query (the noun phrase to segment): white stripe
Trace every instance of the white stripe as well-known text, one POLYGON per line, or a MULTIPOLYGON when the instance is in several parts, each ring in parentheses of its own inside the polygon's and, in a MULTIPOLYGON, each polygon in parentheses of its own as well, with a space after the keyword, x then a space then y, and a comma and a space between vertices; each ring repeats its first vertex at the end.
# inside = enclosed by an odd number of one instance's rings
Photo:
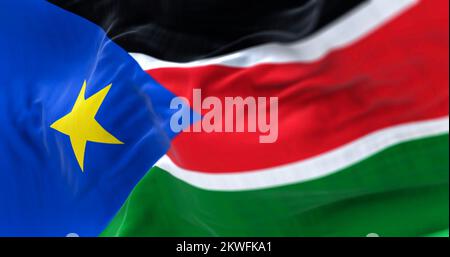
POLYGON ((156 165, 165 170, 177 178, 199 188, 210 190, 228 191, 261 189, 308 181, 332 174, 337 172, 371 156, 391 146, 404 142, 426 137, 445 134, 449 132, 449 117, 400 125, 381 130, 373 133, 319 156, 293 163, 277 167, 252 171, 226 174, 222 173, 218 174, 204 173, 184 169, 179 167, 166 155, 158 161, 156 165))
POLYGON ((278 44, 274 43, 257 46, 238 52, 214 58, 207 59, 186 63, 177 63, 162 61, 146 55, 138 53, 130 53, 133 58, 137 61, 144 70, 166 67, 190 67, 201 66, 211 64, 217 64, 235 67, 248 67, 263 63, 309 62, 319 60, 332 51, 350 45, 366 36, 409 8, 417 3, 419 0, 372 0, 356 9, 349 14, 339 20, 311 37, 294 43, 286 44, 278 44))

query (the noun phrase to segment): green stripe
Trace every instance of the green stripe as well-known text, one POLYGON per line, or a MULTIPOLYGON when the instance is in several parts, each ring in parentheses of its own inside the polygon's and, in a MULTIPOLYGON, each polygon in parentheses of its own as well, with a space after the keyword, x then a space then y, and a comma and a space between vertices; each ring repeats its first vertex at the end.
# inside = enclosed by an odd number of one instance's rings
POLYGON ((292 185, 260 190, 228 192, 210 191, 199 189, 175 178, 165 171, 158 168, 152 169, 135 189, 119 213, 102 235, 107 236, 365 236, 370 233, 376 233, 381 236, 420 236, 444 229, 449 227, 449 154, 448 135, 404 143, 390 148, 335 174, 316 180, 292 185))
POLYGON ((427 237, 449 237, 449 229, 445 229, 447 230, 444 230, 432 233, 433 234, 428 234, 427 237))

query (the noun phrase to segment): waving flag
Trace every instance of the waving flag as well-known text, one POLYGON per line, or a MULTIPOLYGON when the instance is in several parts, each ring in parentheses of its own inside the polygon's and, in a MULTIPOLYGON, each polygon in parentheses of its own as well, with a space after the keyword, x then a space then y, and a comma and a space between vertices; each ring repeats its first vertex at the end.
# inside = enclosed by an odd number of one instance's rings
POLYGON ((159 161, 156 168, 141 181, 104 235, 299 236, 364 236, 373 233, 383 236, 413 236, 424 235, 448 228, 448 182, 449 178, 448 145, 448 43, 448 1, 375 0, 362 3, 305 38, 285 44, 269 42, 221 56, 178 63, 157 60, 143 51, 132 55, 148 73, 170 90, 192 100, 192 89, 201 89, 203 95, 223 98, 227 96, 275 96, 279 98, 279 138, 274 144, 259 144, 256 133, 182 133, 174 141, 168 155, 159 161))
MULTIPOLYGON (((449 4, 447 0, 280 0, 276 1, 144 0, 117 1, 51 0, 47 3, 25 2, 28 8, 19 8, 20 4, 4 3, 0 11, 6 22, 1 47, 8 50, 1 62, 0 122, 7 125, 0 128, 0 168, 0 235, 62 235, 66 234, 116 236, 364 236, 368 235, 393 236, 448 235, 449 195, 448 95, 449 74, 449 4), (169 108, 172 97, 181 96, 206 119, 209 110, 195 108, 196 92, 225 102, 227 97, 261 97, 278 99, 277 136, 273 143, 260 143, 256 132, 192 131, 198 122, 176 136, 169 124, 175 110, 169 108)), ((236 123, 248 128, 260 111, 252 113, 249 108, 236 123)))
POLYGON ((31 1, 4 1, 0 3, 2 57, 0 63, 0 236, 64 236, 75 233, 81 236, 97 236, 103 231, 119 209, 136 183, 167 150, 174 135, 167 123, 172 113, 168 107, 173 94, 149 77, 128 54, 109 39, 99 27, 77 16, 47 2, 31 1))

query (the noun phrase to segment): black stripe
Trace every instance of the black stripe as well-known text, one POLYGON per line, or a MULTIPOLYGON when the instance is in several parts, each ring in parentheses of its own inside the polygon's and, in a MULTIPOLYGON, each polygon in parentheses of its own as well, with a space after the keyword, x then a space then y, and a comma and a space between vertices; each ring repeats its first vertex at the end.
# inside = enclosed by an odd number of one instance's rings
POLYGON ((316 31, 363 2, 363 0, 147 0, 49 0, 54 4, 88 19, 104 28, 112 39, 126 50, 130 52, 141 52, 160 59, 179 62, 183 62, 220 55, 259 44, 271 42, 290 42, 298 40, 316 31))

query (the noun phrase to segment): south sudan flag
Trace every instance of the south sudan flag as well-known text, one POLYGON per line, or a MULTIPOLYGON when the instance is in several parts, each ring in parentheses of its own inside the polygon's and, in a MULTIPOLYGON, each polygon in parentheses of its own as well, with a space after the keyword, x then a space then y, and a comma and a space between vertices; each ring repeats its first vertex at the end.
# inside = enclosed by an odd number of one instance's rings
MULTIPOLYGON (((61 19, 42 11, 43 23, 32 23, 35 13, 11 4, 5 13, 7 20, 21 24, 11 29, 9 41, 0 41, 1 48, 13 49, 0 62, 2 68, 0 104, 0 120, 7 125, 0 129, 0 168, 0 235, 62 235, 66 234, 116 236, 368 236, 399 236, 448 235, 449 219, 449 118, 449 2, 445 0, 280 0, 276 1, 190 0, 136 0, 124 1, 52 0, 38 5, 61 19), (194 106, 199 89, 203 98, 213 97, 225 102, 227 97, 278 99, 276 138, 269 143, 259 143, 261 134, 253 131, 193 131, 200 121, 193 120, 179 135, 168 125, 174 113, 170 103, 174 96, 183 97, 190 106, 185 113, 198 113, 205 120, 210 110, 194 106), (26 42, 27 48, 15 48, 13 42, 26 42)), ((258 115, 249 108, 239 117, 233 117, 234 124, 249 128, 258 115)))

